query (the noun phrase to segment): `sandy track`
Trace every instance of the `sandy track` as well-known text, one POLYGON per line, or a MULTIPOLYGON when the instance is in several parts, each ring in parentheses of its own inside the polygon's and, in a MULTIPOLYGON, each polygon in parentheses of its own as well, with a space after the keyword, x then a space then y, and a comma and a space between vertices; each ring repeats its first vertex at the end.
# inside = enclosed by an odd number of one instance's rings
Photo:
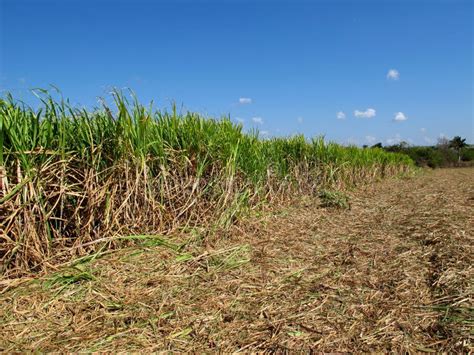
POLYGON ((2 283, 11 286, 0 294, 0 349, 4 351, 36 350, 51 351, 163 350, 230 351, 315 349, 325 351, 441 351, 472 351, 469 334, 473 332, 473 285, 472 248, 474 232, 474 169, 447 169, 426 172, 414 178, 389 180, 363 188, 351 194, 351 210, 321 209, 316 200, 304 199, 297 206, 243 222, 225 234, 202 238, 198 230, 190 233, 192 242, 178 252, 149 241, 140 247, 134 247, 16 286, 10 280, 2 283))

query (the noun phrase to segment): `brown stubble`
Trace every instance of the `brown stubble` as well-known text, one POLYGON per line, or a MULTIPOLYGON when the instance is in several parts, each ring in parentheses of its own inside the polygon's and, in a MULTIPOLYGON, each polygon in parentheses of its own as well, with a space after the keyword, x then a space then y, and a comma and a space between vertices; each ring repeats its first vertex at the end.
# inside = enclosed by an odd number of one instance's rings
POLYGON ((428 172, 412 179, 396 179, 366 186, 351 193, 351 209, 320 208, 317 199, 305 198, 287 208, 280 207, 261 215, 240 220, 227 232, 217 230, 215 236, 197 228, 159 246, 146 242, 107 254, 91 262, 79 263, 22 286, 12 280, 2 296, 2 350, 7 351, 135 351, 139 350, 208 351, 272 351, 300 350, 368 352, 375 351, 469 351, 472 326, 472 265, 473 208, 472 169, 453 169, 428 172))

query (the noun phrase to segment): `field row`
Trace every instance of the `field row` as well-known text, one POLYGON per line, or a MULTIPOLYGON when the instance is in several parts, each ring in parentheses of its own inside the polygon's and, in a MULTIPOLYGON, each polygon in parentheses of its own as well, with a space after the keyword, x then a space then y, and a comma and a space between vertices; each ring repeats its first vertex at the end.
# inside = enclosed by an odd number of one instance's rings
POLYGON ((204 226, 215 228, 227 227, 241 215, 265 202, 293 197, 297 194, 317 194, 320 188, 340 189, 406 172, 412 168, 413 162, 404 154, 388 153, 381 149, 363 149, 324 142, 323 138, 306 139, 303 135, 283 138, 260 139, 257 132, 245 132, 242 126, 234 123, 227 117, 212 119, 189 112, 179 114, 174 106, 170 113, 141 105, 134 97, 130 101, 122 92, 114 92, 115 107, 104 106, 91 112, 71 107, 66 101, 56 101, 45 93, 39 96, 42 102, 41 108, 35 110, 20 103, 10 96, 0 101, 0 204, 1 228, 0 256, 5 273, 10 274, 41 270, 75 256, 86 254, 101 248, 117 247, 117 236, 151 233, 169 233, 177 229, 204 226))

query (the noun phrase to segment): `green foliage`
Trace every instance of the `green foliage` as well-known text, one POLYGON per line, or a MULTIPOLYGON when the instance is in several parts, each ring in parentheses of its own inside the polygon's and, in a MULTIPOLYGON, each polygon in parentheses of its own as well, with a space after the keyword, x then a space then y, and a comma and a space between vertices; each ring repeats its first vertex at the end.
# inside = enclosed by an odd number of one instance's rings
POLYGON ((327 190, 324 189, 319 192, 319 197, 321 201, 321 206, 324 207, 332 207, 341 208, 345 209, 350 208, 349 199, 347 195, 339 191, 335 191, 327 190))
MULTIPOLYGON (((82 255, 130 241, 151 246, 161 245, 174 249, 179 248, 156 234, 199 226, 225 228, 235 222, 242 213, 276 197, 285 197, 296 191, 311 193, 322 187, 341 188, 405 172, 411 169, 413 162, 407 155, 387 152, 380 148, 364 149, 327 142, 321 137, 308 139, 301 135, 267 139, 260 139, 258 131, 244 132, 242 125, 233 123, 229 117, 207 118, 192 112, 178 113, 175 106, 163 111, 141 105, 134 96, 130 98, 118 90, 113 93, 114 107, 103 106, 91 112, 73 107, 65 100, 56 101, 45 91, 36 91, 42 106, 36 110, 17 101, 9 94, 0 101, 0 215, 7 221, 6 236, 0 246, 0 257, 5 268, 30 270, 50 263, 56 253, 71 247, 70 255, 82 255)), ((80 281, 82 277, 62 278, 63 283, 80 281)), ((346 205, 345 200, 336 195, 336 204, 346 205)))
POLYGON ((47 162, 55 161, 73 156, 79 158, 83 167, 89 167, 99 171, 112 167, 116 162, 133 159, 147 164, 147 171, 153 176, 161 174, 163 169, 175 165, 179 156, 191 161, 197 176, 208 176, 217 166, 224 169, 228 175, 242 174, 252 184, 257 185, 265 181, 269 172, 283 179, 291 174, 295 166, 304 163, 311 167, 331 164, 369 167, 376 165, 408 166, 412 163, 406 156, 399 154, 387 154, 382 149, 364 150, 354 147, 345 147, 332 143, 327 143, 321 138, 307 139, 301 135, 285 138, 259 139, 258 132, 244 133, 241 125, 233 123, 227 116, 220 119, 205 118, 192 112, 178 114, 174 105, 171 112, 154 110, 140 105, 134 96, 131 103, 122 92, 117 91, 113 93, 116 108, 112 109, 104 104, 102 109, 91 112, 71 107, 67 101, 56 102, 46 92, 42 91, 37 94, 43 105, 36 111, 15 101, 11 95, 0 101, 0 138, 3 143, 0 150, 0 165, 12 170, 17 160, 26 176, 47 162))
POLYGON ((466 139, 462 139, 460 136, 456 136, 451 140, 449 142, 449 146, 457 151, 458 151, 467 146, 466 141, 466 139))
POLYGON ((460 136, 456 136, 451 140, 449 142, 449 147, 453 149, 457 152, 458 156, 458 161, 461 161, 461 152, 463 148, 467 146, 466 141, 466 139, 462 139, 460 136))
POLYGON ((92 281, 96 279, 89 271, 85 271, 79 268, 72 268, 72 269, 59 273, 52 275, 44 284, 47 288, 51 288, 56 285, 63 286, 67 286, 85 281, 92 281))
POLYGON ((436 146, 411 146, 404 144, 399 144, 390 146, 383 148, 387 151, 406 154, 415 162, 417 166, 436 168, 443 167, 455 166, 459 160, 466 161, 474 161, 474 148, 469 148, 465 143, 465 139, 461 139, 460 137, 456 137, 450 141, 446 140, 446 144, 443 143, 436 146))
POLYGON ((467 147, 462 149, 461 154, 461 160, 466 162, 470 161, 474 161, 474 146, 469 146, 467 147))
POLYGON ((445 166, 449 163, 456 161, 456 157, 448 150, 443 150, 430 147, 409 147, 411 148, 406 148, 403 152, 411 157, 415 161, 417 165, 422 166, 426 166, 434 168, 445 166))

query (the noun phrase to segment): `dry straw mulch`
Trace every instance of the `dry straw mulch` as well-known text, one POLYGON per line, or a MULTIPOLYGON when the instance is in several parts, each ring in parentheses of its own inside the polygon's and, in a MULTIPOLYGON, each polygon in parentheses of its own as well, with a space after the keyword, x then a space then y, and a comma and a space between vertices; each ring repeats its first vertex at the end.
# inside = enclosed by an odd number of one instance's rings
POLYGON ((220 351, 290 350, 311 349, 322 351, 473 351, 470 336, 473 331, 473 283, 472 250, 474 231, 474 168, 430 171, 411 179, 393 179, 372 185, 351 193, 351 209, 322 208, 316 199, 304 199, 295 206, 243 221, 227 232, 209 236, 196 229, 168 243, 159 238, 144 239, 140 246, 112 252, 35 279, 3 280, 0 298, 0 351, 131 351, 135 350, 220 351), (184 239, 188 242, 179 248, 184 239))

